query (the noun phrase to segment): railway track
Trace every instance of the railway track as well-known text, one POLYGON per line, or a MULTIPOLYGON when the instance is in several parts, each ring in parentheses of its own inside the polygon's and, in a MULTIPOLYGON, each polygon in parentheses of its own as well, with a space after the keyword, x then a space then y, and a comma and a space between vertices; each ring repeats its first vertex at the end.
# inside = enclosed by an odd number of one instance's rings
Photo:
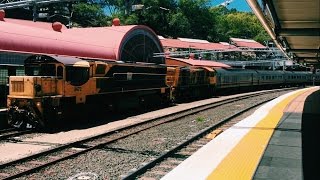
POLYGON ((15 128, 10 128, 6 129, 0 130, 0 141, 3 140, 11 140, 9 139, 17 136, 23 135, 34 132, 31 130, 18 130, 15 128))
MULTIPOLYGON (((32 173, 61 161, 69 159, 85 153, 111 144, 117 141, 142 132, 160 125, 175 121, 187 116, 203 111, 246 99, 267 94, 263 92, 225 100, 188 109, 180 112, 171 114, 151 120, 147 122, 143 122, 113 131, 68 144, 62 145, 47 151, 14 161, 0 165, 0 179, 13 179, 28 174, 32 173)), ((241 113, 240 112, 218 123, 214 126, 202 131, 200 135, 190 138, 191 140, 181 143, 177 147, 162 155, 158 158, 149 163, 146 167, 140 168, 135 172, 130 174, 125 179, 138 176, 156 163, 157 163, 166 158, 171 154, 177 151, 196 139, 197 139, 202 135, 207 133, 218 126, 241 113)), ((280 92, 285 90, 275 90, 268 93, 280 92)), ((251 108, 256 107, 255 106, 249 107, 251 108)))
POLYGON ((122 178, 123 180, 142 179, 158 179, 154 176, 158 176, 159 179, 165 175, 182 162, 194 153, 199 149, 221 133, 226 129, 240 121, 229 122, 238 116, 254 108, 274 99, 274 98, 268 100, 261 102, 234 114, 205 129, 193 136, 191 136, 186 140, 180 143, 176 146, 169 150, 165 152, 158 157, 138 169, 132 171, 127 175, 122 178))

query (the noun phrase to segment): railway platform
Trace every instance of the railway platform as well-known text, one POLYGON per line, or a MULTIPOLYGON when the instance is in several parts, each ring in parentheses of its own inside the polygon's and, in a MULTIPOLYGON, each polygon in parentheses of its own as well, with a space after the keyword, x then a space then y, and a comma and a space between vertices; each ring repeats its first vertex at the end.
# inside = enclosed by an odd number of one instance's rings
POLYGON ((251 115, 233 126, 216 137, 162 178, 162 180, 185 179, 183 180, 206 179, 226 179, 230 180, 249 179, 319 179, 318 169, 316 165, 320 160, 319 156, 320 149, 317 144, 320 124, 320 91, 319 87, 312 87, 295 91, 279 97, 262 106, 251 115))

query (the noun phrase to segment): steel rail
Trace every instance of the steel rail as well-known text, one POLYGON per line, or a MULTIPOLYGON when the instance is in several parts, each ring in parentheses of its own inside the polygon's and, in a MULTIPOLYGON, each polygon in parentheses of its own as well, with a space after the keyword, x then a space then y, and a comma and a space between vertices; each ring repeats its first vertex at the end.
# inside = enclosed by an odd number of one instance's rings
POLYGON ((6 140, 10 138, 11 137, 18 136, 26 134, 31 133, 34 131, 32 130, 21 130, 21 131, 14 128, 8 128, 10 129, 1 130, 0 133, 0 140, 6 140))

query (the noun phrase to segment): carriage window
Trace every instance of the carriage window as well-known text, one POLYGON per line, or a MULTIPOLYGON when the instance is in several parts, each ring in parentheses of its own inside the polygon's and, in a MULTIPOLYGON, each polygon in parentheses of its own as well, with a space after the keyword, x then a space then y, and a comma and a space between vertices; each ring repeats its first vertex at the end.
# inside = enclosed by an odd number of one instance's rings
POLYGON ((66 81, 69 81, 72 85, 77 86, 83 85, 85 83, 89 80, 89 68, 87 67, 79 67, 67 66, 66 69, 66 81))

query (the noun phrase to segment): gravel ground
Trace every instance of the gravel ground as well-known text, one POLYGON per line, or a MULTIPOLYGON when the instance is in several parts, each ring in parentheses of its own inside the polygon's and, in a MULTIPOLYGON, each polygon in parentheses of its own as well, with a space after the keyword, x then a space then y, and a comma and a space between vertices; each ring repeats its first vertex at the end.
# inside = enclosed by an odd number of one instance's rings
POLYGON ((234 103, 203 112, 190 116, 186 117, 181 120, 165 124, 126 138, 106 147, 88 152, 75 158, 58 163, 53 166, 44 169, 34 174, 25 176, 18 179, 67 179, 80 173, 87 172, 93 173, 97 175, 98 179, 121 179, 121 176, 126 174, 131 169, 140 167, 144 163, 148 162, 153 158, 158 156, 166 150, 171 148, 192 135, 197 133, 201 130, 215 123, 219 120, 229 116, 252 105, 272 97, 277 97, 288 92, 281 92, 279 93, 269 94, 234 103))

